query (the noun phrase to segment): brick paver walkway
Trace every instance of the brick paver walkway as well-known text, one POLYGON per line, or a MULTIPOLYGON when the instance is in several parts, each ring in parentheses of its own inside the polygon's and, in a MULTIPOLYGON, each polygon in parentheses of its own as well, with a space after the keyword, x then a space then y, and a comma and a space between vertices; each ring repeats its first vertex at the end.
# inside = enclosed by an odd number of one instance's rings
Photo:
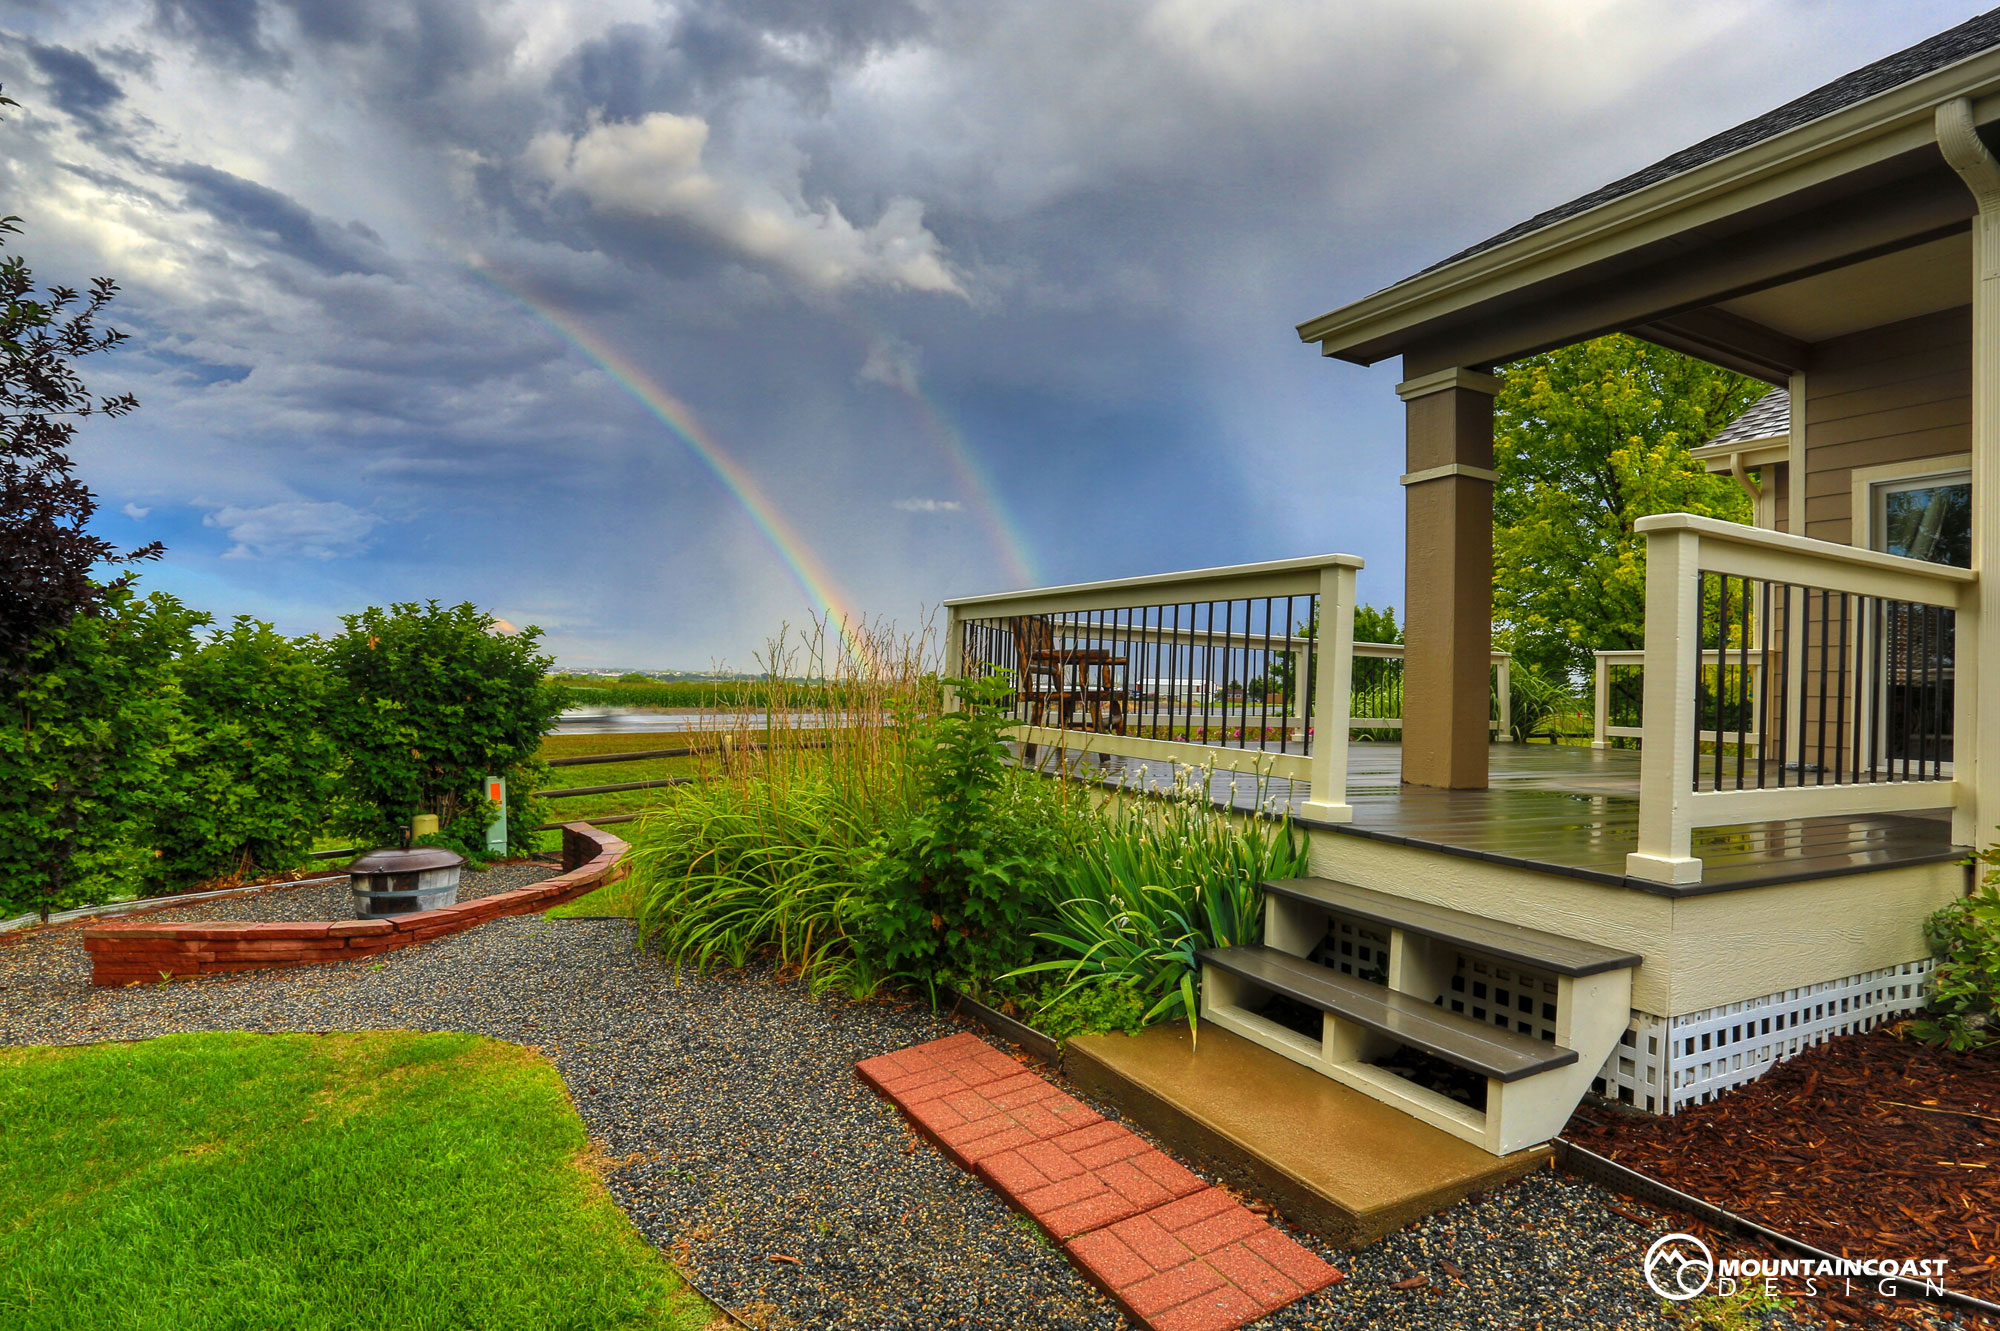
POLYGON ((972 1034, 960 1034, 862 1061, 856 1068, 866 1082, 899 1108, 955 1162, 984 1180, 1064 1247, 1079 1268, 1142 1324, 1164 1331, 1229 1331, 1342 1279, 1340 1272, 1140 1138, 1096 1113, 972 1034))

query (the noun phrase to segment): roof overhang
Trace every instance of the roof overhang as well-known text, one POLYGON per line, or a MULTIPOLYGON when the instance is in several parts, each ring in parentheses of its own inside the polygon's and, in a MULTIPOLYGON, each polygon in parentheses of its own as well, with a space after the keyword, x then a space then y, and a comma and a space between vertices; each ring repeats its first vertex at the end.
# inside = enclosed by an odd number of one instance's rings
POLYGON ((1712 473, 1731 474, 1740 469, 1758 469, 1787 463, 1789 459, 1790 437, 1788 432, 1766 436, 1707 445, 1690 450, 1690 455, 1712 473))
POLYGON ((1301 341, 1318 342, 1326 355, 1367 365, 1400 354, 1410 374, 1456 365, 1479 368, 1611 331, 1629 330, 1776 382, 1803 366, 1804 344, 1709 306, 1940 238, 1968 225, 1974 202, 1937 151, 1933 116, 1939 103, 1966 96, 1981 127, 2000 119, 2000 48, 1985 51, 1765 140, 1517 238, 1420 275, 1297 326, 1301 341))

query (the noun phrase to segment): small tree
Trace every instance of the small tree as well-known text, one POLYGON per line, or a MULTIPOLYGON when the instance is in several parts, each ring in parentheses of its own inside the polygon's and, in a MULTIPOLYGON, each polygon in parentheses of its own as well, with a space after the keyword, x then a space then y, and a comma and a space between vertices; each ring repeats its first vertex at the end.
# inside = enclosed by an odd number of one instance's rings
POLYGON ((497 773, 508 782, 509 849, 531 850, 542 804, 531 796, 547 769, 535 755, 565 703, 565 691, 544 679, 553 659, 538 652, 539 630, 533 626, 511 636, 496 631, 497 620, 468 603, 445 609, 433 603, 402 603, 343 617, 345 631, 324 646, 324 659, 329 675, 327 732, 346 760, 336 821, 342 831, 372 844, 399 843, 414 814, 437 815, 442 843, 476 856, 484 853, 484 831, 495 815, 482 789, 485 776, 497 773))
MULTIPOLYGON (((88 297, 58 285, 41 294, 24 259, 0 248, 0 671, 18 673, 38 636, 67 624, 75 614, 99 609, 130 577, 101 582, 92 578, 94 568, 156 558, 163 549, 157 542, 124 554, 85 529, 97 506, 93 493, 73 473, 68 450, 79 419, 95 414, 118 418, 139 405, 131 393, 93 398, 74 367, 78 359, 116 347, 127 335, 96 323, 115 295, 116 284, 104 277, 93 279, 88 297)), ((0 241, 21 231, 19 217, 0 217, 0 241)), ((0 107, 17 104, 0 95, 0 107)))
POLYGON ((326 815, 340 754, 324 730, 326 678, 308 643, 294 643, 263 622, 240 616, 227 631, 218 632, 182 660, 177 671, 188 721, 184 740, 167 764, 153 799, 151 839, 155 851, 146 876, 154 890, 169 890, 214 878, 244 878, 257 871, 282 872, 304 863, 326 815))
POLYGON ((136 891, 146 868, 151 799, 181 739, 182 715, 175 661, 194 644, 194 629, 206 620, 163 593, 140 598, 126 588, 108 589, 99 608, 35 638, 15 675, 0 676, 0 911, 36 909, 45 917, 52 910, 136 891))
POLYGON ((1690 455, 1769 387, 1687 356, 1618 334, 1523 359, 1501 370, 1502 388, 1495 404, 1494 610, 1501 643, 1518 662, 1552 680, 1579 679, 1589 669, 1593 650, 1642 646, 1644 614, 1644 544, 1633 532, 1638 517, 1681 510, 1738 521, 1750 520, 1750 502, 1730 478, 1708 474, 1690 455))

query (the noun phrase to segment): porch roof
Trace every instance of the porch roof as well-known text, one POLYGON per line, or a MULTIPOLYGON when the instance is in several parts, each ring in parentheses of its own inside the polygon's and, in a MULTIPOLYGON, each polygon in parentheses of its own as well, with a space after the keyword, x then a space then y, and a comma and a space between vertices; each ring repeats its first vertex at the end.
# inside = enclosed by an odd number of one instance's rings
POLYGON ((1320 342, 1324 354, 1365 364, 1402 354, 1407 377, 1455 365, 1478 368, 1609 331, 1625 330, 1780 383, 1803 364, 1804 343, 1716 307, 1722 302, 1963 231, 1973 201, 1936 149, 1932 115, 1941 102, 1967 97, 1981 127, 2000 118, 2000 9, 1872 63, 1767 113, 1512 227, 1388 287, 1298 326, 1301 340, 1320 342))

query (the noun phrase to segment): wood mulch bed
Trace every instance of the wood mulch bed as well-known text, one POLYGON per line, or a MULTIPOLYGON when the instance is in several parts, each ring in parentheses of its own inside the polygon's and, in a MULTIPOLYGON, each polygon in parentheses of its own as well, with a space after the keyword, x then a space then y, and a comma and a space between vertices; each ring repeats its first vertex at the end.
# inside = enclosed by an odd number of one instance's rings
MULTIPOLYGON (((1835 1039, 1785 1061, 1757 1081, 1672 1117, 1641 1116, 1589 1107, 1579 1111, 1563 1134, 1572 1141, 1686 1192, 1828 1251, 1859 1259, 1945 1257, 1950 1263, 1946 1287, 1991 1302, 2000 1302, 2000 1100, 2000 1049, 1964 1055, 1934 1048, 1885 1030, 1835 1039)), ((1822 1296, 1816 1310, 1853 1319, 1869 1305, 1847 1309, 1822 1296)))

